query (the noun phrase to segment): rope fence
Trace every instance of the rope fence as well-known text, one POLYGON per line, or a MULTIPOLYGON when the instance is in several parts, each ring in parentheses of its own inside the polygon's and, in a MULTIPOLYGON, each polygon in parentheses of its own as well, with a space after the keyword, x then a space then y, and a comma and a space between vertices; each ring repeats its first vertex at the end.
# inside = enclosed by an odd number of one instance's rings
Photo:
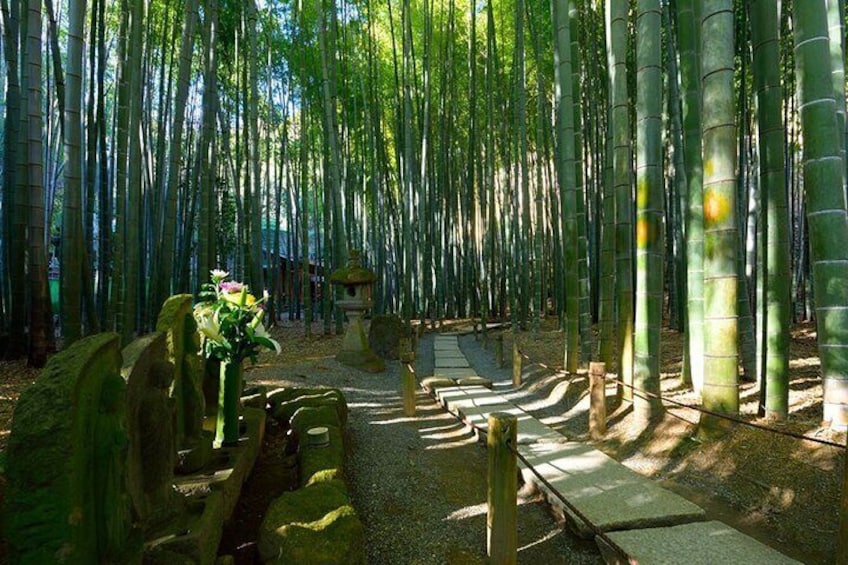
MULTIPOLYGON (((688 409, 756 429, 802 441, 806 441, 846 450, 846 445, 836 442, 820 438, 809 436, 775 428, 749 421, 727 414, 715 411, 699 406, 685 403, 648 391, 640 389, 617 378, 612 377, 607 374, 605 380, 618 384, 632 391, 634 395, 647 399, 653 399, 679 407, 688 409)), ((672 416, 690 424, 694 423, 672 412, 667 412, 672 416)), ((519 350, 522 357, 532 361, 525 353, 519 350)))
POLYGON ((545 487, 548 491, 562 503, 570 512, 584 523, 592 532, 597 537, 604 541, 607 546, 615 552, 628 563, 637 563, 631 559, 628 553, 615 542, 602 530, 592 522, 582 513, 543 476, 511 443, 507 443, 507 447, 515 457, 517 457, 524 465, 545 487))
MULTIPOLYGON (((637 563, 630 555, 553 486, 517 448, 516 424, 515 417, 507 414, 490 414, 487 429, 459 414, 448 411, 455 417, 473 430, 480 439, 485 437, 490 451, 488 477, 489 486, 487 528, 487 551, 493 559, 497 556, 498 562, 514 562, 514 557, 505 557, 517 553, 517 521, 516 517, 517 499, 514 484, 517 480, 516 461, 520 461, 524 466, 546 490, 549 496, 556 498, 569 513, 584 524, 605 546, 606 550, 617 555, 623 563, 637 563), (511 457, 503 458, 504 449, 511 457)), ((605 401, 605 383, 609 381, 625 387, 641 398, 652 399, 774 434, 846 450, 846 446, 840 443, 770 427, 702 407, 684 403, 641 389, 606 374, 602 364, 596 364, 589 376, 591 388, 596 388, 592 403, 598 404, 597 397, 605 401)), ((410 352, 411 356, 402 356, 402 372, 404 399, 404 410, 407 415, 415 415, 414 387, 423 388, 413 367, 414 353, 410 352)), ((515 345, 513 351, 519 359, 513 366, 513 384, 520 385, 521 359, 533 360, 515 345), (514 376, 517 369, 519 377, 514 376)), ((503 367, 503 346, 501 340, 496 340, 496 356, 499 366, 503 367)), ((695 424, 669 410, 669 414, 690 424, 695 424)), ((535 363, 545 369, 555 370, 541 363, 535 363)))
MULTIPOLYGON (((504 443, 509 452, 521 462, 544 486, 552 496, 556 498, 576 517, 583 522, 590 531, 604 542, 612 551, 616 553, 627 563, 635 563, 626 552, 603 532, 597 525, 592 522, 582 513, 540 473, 530 461, 517 450, 512 440, 504 443)), ((491 433, 492 427, 486 428, 458 414, 449 411, 455 418, 473 430, 479 438, 485 438, 491 433)), ((421 383, 418 378, 411 363, 404 361, 402 368, 404 376, 410 375, 421 388, 421 383)), ((496 472, 497 470, 490 469, 488 473, 496 472)), ((488 540, 491 544, 491 534, 488 540)))

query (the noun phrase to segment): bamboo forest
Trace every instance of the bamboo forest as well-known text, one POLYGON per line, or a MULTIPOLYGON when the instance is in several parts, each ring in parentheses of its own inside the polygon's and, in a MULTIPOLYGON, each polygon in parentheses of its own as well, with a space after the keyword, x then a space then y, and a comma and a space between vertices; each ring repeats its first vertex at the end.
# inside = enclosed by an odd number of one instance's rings
MULTIPOLYGON (((0 360, 50 376, 53 359, 113 334, 116 355, 127 363, 138 339, 172 326, 162 322, 175 296, 191 295, 201 353, 221 363, 217 447, 234 442, 223 411, 226 363, 260 359, 246 374, 259 374, 272 353, 295 346, 304 360, 322 339, 363 334, 381 315, 399 318, 398 335, 434 338, 435 365, 415 365, 401 353, 366 367, 437 378, 444 328, 465 319, 480 350, 503 366, 503 335, 521 376, 521 356, 546 339, 553 339, 552 367, 566 378, 583 378, 587 408, 592 364, 610 376, 610 403, 628 406, 635 429, 657 428, 672 407, 663 399, 679 389, 701 411, 696 442, 720 438, 740 419, 783 428, 803 421, 842 442, 830 473, 844 492, 826 546, 808 550, 813 562, 848 562, 848 472, 841 472, 848 412, 848 128, 846 124, 846 17, 842 0, 1 0, 0 360), (239 354, 224 342, 225 316, 243 316, 249 317, 239 354), (809 336, 811 371, 793 381, 797 336, 809 336), (803 418, 792 408, 795 388, 815 391, 803 418), (304 341, 291 341, 283 331, 296 324, 304 341), (366 284, 363 313, 351 305, 366 284), (665 364, 673 343, 675 369, 665 364), (665 385, 672 372, 680 385, 665 385)), ((131 543, 107 527, 91 562, 133 562, 131 543)), ((359 563, 352 556, 268 557, 260 540, 262 563, 359 563)), ((600 554, 637 555, 598 524, 600 554)), ((194 424, 178 416, 174 438, 146 443, 189 442, 194 424)), ((429 562, 386 557, 366 542, 368 563, 429 562)), ((489 554, 498 564, 499 531, 490 509, 489 554)), ((159 531, 141 505, 132 511, 147 536, 159 531)), ((266 409, 278 419, 291 399, 269 394, 266 409)), ((124 364, 129 417, 133 417, 133 373, 124 364)), ((30 554, 8 534, 10 563, 30 554)), ((187 398, 176 393, 181 357, 171 351, 177 405, 187 398)), ((243 429, 252 430, 245 395, 238 407, 243 429)), ((134 432, 129 425, 127 468, 133 466, 134 432)), ((140 406, 159 407, 157 393, 139 397, 140 406)), ((14 475, 15 430, 12 426, 8 471, 14 475)), ((450 413, 453 401, 424 383, 450 413)), ((352 394, 351 415, 368 402, 352 394)))

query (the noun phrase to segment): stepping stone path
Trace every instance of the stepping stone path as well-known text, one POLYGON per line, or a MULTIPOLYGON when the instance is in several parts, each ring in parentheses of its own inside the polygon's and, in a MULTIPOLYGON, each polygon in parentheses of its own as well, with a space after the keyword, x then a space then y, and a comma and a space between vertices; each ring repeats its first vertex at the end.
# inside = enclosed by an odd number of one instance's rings
MULTIPOLYGON (((476 374, 460 350, 456 334, 435 336, 434 346, 435 366, 433 378, 421 383, 446 409, 469 425, 480 440, 485 441, 488 416, 498 411, 513 414, 518 418, 518 450, 536 472, 519 459, 519 465, 525 482, 533 483, 546 497, 549 503, 566 518, 572 530, 580 537, 591 539, 597 530, 604 532, 619 547, 641 564, 660 563, 798 563, 721 522, 706 521, 706 513, 702 508, 663 488, 587 444, 573 442, 492 390, 492 382, 476 374), (587 524, 559 498, 565 499, 595 527, 587 524), (471 378, 475 384, 463 386, 466 378, 471 378)), ((597 542, 607 562, 616 562, 619 557, 606 541, 598 537, 597 542)))

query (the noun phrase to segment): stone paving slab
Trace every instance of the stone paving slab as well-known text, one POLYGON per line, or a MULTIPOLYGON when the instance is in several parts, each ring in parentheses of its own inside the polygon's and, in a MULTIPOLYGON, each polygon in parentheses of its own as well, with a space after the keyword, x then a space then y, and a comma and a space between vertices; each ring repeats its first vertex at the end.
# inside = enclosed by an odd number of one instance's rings
MULTIPOLYGON (((708 521, 669 527, 634 530, 608 533, 609 537, 640 565, 679 564, 698 565, 756 563, 774 565, 795 564, 800 563, 719 521, 708 521)), ((604 541, 595 538, 607 563, 616 563, 618 557, 604 541)))
POLYGON ((461 352, 457 352, 449 350, 439 351, 435 358, 435 362, 447 360, 454 361, 459 360, 467 362, 467 358, 461 352))
POLYGON ((460 369, 470 369, 470 366, 466 360, 462 359, 436 359, 434 370, 437 372, 441 369, 451 369, 455 368, 460 369))
POLYGON ((439 394, 441 402, 452 412, 462 417, 469 423, 481 429, 483 434, 487 429, 488 415, 497 412, 503 412, 515 415, 518 420, 517 441, 519 445, 533 443, 541 441, 562 441, 566 438, 562 435, 512 404, 504 397, 485 388, 473 387, 457 387, 453 389, 443 389, 439 394))
POLYGON ((446 348, 438 350, 437 357, 459 358, 466 359, 466 357, 458 347, 446 347, 446 348))
POLYGON ((483 386, 476 385, 468 386, 447 388, 438 390, 435 394, 440 403, 446 406, 451 402, 459 400, 463 400, 469 397, 478 399, 492 396, 493 392, 483 386))
MULTIPOLYGON (((590 446, 572 442, 564 444, 540 443, 518 447, 521 453, 538 472, 582 514, 604 532, 622 530, 669 526, 704 520, 705 512, 702 508, 663 488, 590 446)), ((570 510, 531 471, 521 464, 523 476, 548 495, 552 505, 561 509, 578 535, 588 539, 594 536, 592 530, 570 510)))
POLYGON ((434 369, 434 376, 446 377, 454 379, 458 379, 464 377, 479 376, 474 369, 469 367, 467 368, 438 368, 434 369))
POLYGON ((475 385, 476 386, 470 386, 443 388, 436 390, 434 394, 436 398, 442 405, 447 407, 448 402, 463 399, 470 395, 480 397, 492 395, 491 391, 484 387, 475 385))

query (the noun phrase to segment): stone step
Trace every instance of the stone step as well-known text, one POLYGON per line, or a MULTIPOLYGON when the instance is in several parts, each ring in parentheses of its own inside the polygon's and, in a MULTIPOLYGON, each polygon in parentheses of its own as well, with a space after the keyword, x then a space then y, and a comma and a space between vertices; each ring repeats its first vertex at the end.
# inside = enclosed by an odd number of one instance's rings
MULTIPOLYGON (((570 442, 564 444, 542 443, 520 446, 519 451, 547 482, 592 523, 605 532, 669 526, 705 520, 705 510, 687 500, 659 486, 599 451, 583 444, 570 442)), ((547 496, 554 507, 559 508, 577 534, 589 540, 595 533, 580 519, 531 471, 519 462, 525 480, 533 482, 547 496)))
POLYGON ((469 377, 479 376, 473 368, 468 367, 464 368, 434 368, 434 376, 445 377, 455 379, 459 379, 469 377))
POLYGON ((518 436, 517 440, 519 445, 540 442, 554 442, 565 441, 565 437, 514 405, 502 396, 489 390, 478 386, 462 386, 451 389, 440 389, 437 394, 442 402, 451 412, 460 416, 470 424, 479 429, 481 435, 486 433, 489 414, 497 412, 503 412, 516 415, 518 419, 518 436))
POLYGON ((469 377, 464 377, 457 380, 457 384, 460 386, 483 386, 489 389, 492 389, 494 385, 492 381, 483 377, 477 376, 473 376, 469 377))
POLYGON ((438 363, 439 360, 458 360, 467 361, 465 355, 460 352, 441 350, 435 353, 435 359, 438 363))
POLYGON ((436 358, 434 370, 437 372, 442 369, 471 369, 467 361, 463 359, 440 359, 436 358))
MULTIPOLYGON (((659 528, 642 529, 608 533, 608 537, 628 554, 632 560, 642 565, 682 563, 689 565, 700 565, 744 563, 760 563, 772 565, 786 565, 800 563, 719 521, 709 521, 659 528)), ((619 563, 621 558, 602 539, 595 538, 606 563, 619 563)))

